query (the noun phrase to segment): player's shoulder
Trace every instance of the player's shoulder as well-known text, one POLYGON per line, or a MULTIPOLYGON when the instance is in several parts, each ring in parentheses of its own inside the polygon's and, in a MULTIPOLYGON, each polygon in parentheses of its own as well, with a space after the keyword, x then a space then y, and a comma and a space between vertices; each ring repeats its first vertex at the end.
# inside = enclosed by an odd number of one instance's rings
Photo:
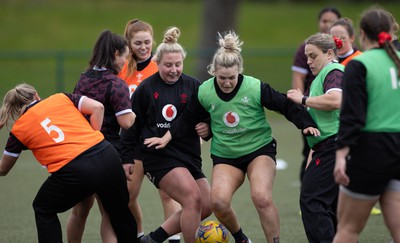
POLYGON ((190 76, 186 74, 182 74, 181 76, 184 81, 189 82, 190 82, 196 85, 200 85, 201 82, 196 78, 192 76, 190 76))

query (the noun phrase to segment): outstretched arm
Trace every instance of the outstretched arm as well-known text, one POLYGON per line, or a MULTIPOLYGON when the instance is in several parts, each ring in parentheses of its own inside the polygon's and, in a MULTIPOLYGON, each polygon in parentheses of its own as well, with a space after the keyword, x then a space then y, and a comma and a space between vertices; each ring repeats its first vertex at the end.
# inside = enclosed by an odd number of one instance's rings
POLYGON ((266 82, 261 84, 262 93, 261 100, 261 104, 268 109, 279 112, 284 115, 286 119, 292 122, 297 128, 302 129, 306 129, 310 127, 317 128, 317 126, 303 105, 297 104, 291 100, 286 95, 275 90, 270 86, 266 82))

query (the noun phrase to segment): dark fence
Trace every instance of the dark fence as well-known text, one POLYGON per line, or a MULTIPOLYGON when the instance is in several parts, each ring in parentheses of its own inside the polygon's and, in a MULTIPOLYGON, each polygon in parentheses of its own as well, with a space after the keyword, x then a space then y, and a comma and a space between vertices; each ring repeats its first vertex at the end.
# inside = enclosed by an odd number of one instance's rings
MULTIPOLYGON (((44 91, 46 96, 55 92, 71 92, 78 78, 80 73, 86 69, 91 54, 90 50, 37 50, 33 51, 0 51, 0 77, 1 90, 12 88, 15 84, 23 82, 31 83, 40 90, 44 91)), ((243 51, 245 74, 251 75, 273 84, 279 89, 285 89, 289 87, 291 74, 290 69, 293 55, 295 50, 292 48, 248 48, 243 51)), ((199 58, 207 57, 211 61, 214 50, 202 50, 194 48, 187 48, 188 54, 184 64, 184 72, 195 77, 199 75, 196 66, 199 62, 199 58)), ((205 67, 204 72, 206 73, 205 67)))

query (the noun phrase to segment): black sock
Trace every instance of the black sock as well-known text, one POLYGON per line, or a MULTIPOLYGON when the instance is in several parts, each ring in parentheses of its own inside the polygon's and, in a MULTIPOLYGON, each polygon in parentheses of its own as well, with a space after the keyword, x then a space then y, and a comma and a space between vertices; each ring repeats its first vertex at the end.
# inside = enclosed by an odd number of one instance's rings
POLYGON ((180 240, 170 240, 167 242, 172 243, 180 243, 180 240))
POLYGON ((241 228, 240 228, 238 232, 232 234, 236 242, 243 242, 241 241, 246 240, 248 239, 243 232, 241 228))
POLYGON ((161 227, 158 228, 158 229, 153 232, 150 233, 151 238, 157 242, 164 242, 169 236, 165 230, 161 227))

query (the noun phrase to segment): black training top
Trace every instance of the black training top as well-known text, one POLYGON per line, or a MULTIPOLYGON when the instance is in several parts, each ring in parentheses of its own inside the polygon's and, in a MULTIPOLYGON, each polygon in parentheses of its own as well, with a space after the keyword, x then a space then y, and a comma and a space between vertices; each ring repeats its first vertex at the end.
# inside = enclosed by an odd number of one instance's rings
POLYGON ((162 137, 169 129, 174 121, 183 111, 192 94, 201 85, 199 81, 189 76, 182 74, 178 81, 173 84, 168 84, 163 81, 158 72, 143 81, 140 86, 136 89, 131 98, 133 110, 137 116, 134 126, 127 130, 123 130, 121 135, 124 144, 123 153, 123 161, 133 161, 134 151, 134 144, 138 142, 142 144, 143 164, 145 171, 171 168, 183 164, 192 171, 201 171, 200 140, 193 126, 189 133, 178 139, 172 139, 165 148, 158 150, 143 145, 143 140, 150 137, 162 137))

